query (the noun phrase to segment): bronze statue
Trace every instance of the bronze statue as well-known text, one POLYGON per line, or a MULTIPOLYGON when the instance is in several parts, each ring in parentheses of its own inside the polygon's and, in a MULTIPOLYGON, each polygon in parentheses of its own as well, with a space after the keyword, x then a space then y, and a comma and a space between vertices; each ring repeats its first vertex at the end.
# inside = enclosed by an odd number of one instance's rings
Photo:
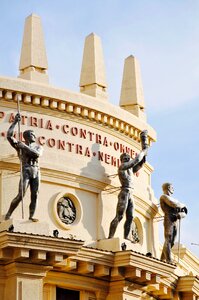
POLYGON ((164 183, 162 186, 163 191, 163 195, 161 195, 160 200, 160 205, 164 213, 164 234, 165 240, 162 252, 161 257, 160 259, 167 262, 168 263, 172 263, 171 256, 171 250, 174 245, 176 236, 177 234, 177 220, 184 218, 187 213, 187 209, 185 205, 181 203, 177 200, 171 197, 174 191, 173 185, 170 183, 164 183))
POLYGON ((148 148, 147 141, 147 132, 146 130, 141 133, 141 139, 142 151, 137 155, 135 159, 131 159, 130 154, 124 153, 120 156, 121 164, 118 170, 118 174, 121 185, 121 189, 118 197, 118 201, 116 211, 116 216, 112 221, 110 225, 109 234, 108 238, 113 238, 117 227, 119 223, 122 219, 126 212, 126 220, 124 226, 124 238, 133 241, 132 236, 132 226, 134 206, 133 195, 133 174, 139 171, 145 162, 148 148))
POLYGON ((21 178, 19 184, 19 188, 17 196, 12 200, 10 207, 8 211, 5 216, 5 220, 10 219, 11 215, 18 205, 22 200, 25 194, 28 187, 30 186, 31 198, 29 209, 29 220, 35 222, 39 220, 33 218, 34 213, 35 213, 37 197, 38 195, 40 180, 40 172, 39 168, 38 159, 41 155, 43 151, 43 148, 35 143, 36 138, 34 133, 32 130, 28 130, 24 131, 23 135, 25 143, 16 140, 14 136, 14 130, 17 123, 20 122, 21 118, 20 114, 17 113, 13 122, 8 130, 7 134, 7 138, 12 147, 16 150, 21 161, 22 167, 22 171, 21 178))

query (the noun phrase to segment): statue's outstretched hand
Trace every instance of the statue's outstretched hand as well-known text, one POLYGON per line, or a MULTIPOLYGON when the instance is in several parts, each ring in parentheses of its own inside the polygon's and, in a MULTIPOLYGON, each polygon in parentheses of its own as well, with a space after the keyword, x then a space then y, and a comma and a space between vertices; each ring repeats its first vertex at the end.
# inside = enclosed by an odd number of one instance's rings
POLYGON ((185 218, 188 212, 187 208, 184 206, 182 207, 181 207, 177 215, 178 220, 179 219, 181 219, 185 218))
POLYGON ((141 144, 142 150, 148 149, 149 146, 147 142, 148 135, 148 131, 147 130, 143 130, 140 135, 141 144))
POLYGON ((181 210, 182 213, 183 211, 186 215, 188 212, 188 211, 187 207, 184 206, 181 210))
POLYGON ((17 113, 15 117, 14 122, 16 123, 21 121, 21 117, 20 113, 17 113))

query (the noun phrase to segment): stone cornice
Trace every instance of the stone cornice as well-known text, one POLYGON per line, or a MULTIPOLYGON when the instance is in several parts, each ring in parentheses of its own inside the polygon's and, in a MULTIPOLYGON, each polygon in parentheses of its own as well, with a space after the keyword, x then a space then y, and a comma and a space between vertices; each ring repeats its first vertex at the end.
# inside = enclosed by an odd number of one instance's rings
MULTIPOLYGON (((185 246, 181 244, 180 247, 180 266, 185 270, 186 270, 187 275, 190 271, 191 270, 196 276, 199 272, 199 261, 198 257, 197 257, 190 252, 185 246)), ((178 256, 178 246, 176 243, 172 249, 173 254, 176 256, 178 256)))
POLYGON ((30 107, 35 107, 37 112, 44 109, 53 112, 54 117, 57 114, 67 114, 75 116, 77 118, 81 118, 110 128, 119 133, 136 141, 139 141, 139 135, 142 130, 147 129, 150 143, 156 140, 156 134, 152 127, 135 116, 121 108, 109 103, 105 103, 93 97, 79 93, 70 92, 69 90, 58 89, 51 86, 31 82, 27 80, 1 77, 0 80, 0 98, 2 105, 6 106, 6 103, 13 103, 17 101, 17 96, 19 99, 21 104, 21 108, 27 110, 31 110, 30 107))
MULTIPOLYGON (((176 285, 178 279, 174 272, 175 266, 167 264, 155 258, 151 258, 131 250, 123 251, 113 252, 90 248, 83 246, 84 241, 59 238, 22 233, 4 231, 0 233, 0 265, 9 266, 13 263, 23 263, 17 267, 23 268, 24 263, 34 267, 36 265, 49 267, 49 271, 45 280, 46 283, 55 283, 60 282, 61 277, 65 278, 65 273, 67 273, 67 278, 70 278, 70 274, 72 275, 71 279, 78 278, 83 278, 86 282, 85 278, 88 277, 92 278, 93 282, 100 282, 108 288, 106 282, 110 282, 111 286, 120 282, 124 288, 128 282, 130 282, 138 285, 144 291, 148 294, 162 298, 166 295, 171 295, 166 299, 173 299, 173 291, 176 285), (103 279, 100 281, 96 280, 103 279)), ((192 279, 186 281, 187 291, 190 291, 193 286, 195 292, 197 292, 198 286, 198 279, 194 277, 194 284, 192 279)), ((180 282, 177 290, 184 289, 180 282)))
POLYGON ((111 267, 109 266, 113 266, 114 260, 114 253, 110 251, 106 251, 92 248, 84 246, 85 247, 82 247, 77 256, 80 260, 82 258, 87 261, 104 264, 105 265, 111 267))
POLYGON ((15 261, 20 261, 45 264, 52 265, 62 260, 67 257, 72 255, 76 255, 77 253, 84 243, 84 241, 67 239, 61 238, 56 238, 49 236, 43 236, 23 233, 3 231, 0 234, 0 264, 9 263, 15 261))
POLYGON ((177 287, 177 291, 182 292, 190 292, 198 296, 199 294, 199 279, 197 277, 193 276, 183 276, 185 277, 180 277, 178 283, 177 287))
MULTIPOLYGON (((118 288, 122 290, 131 283, 138 286, 139 290, 141 288, 143 292, 154 297, 160 297, 162 300, 166 295, 166 299, 173 299, 173 292, 175 289, 178 278, 174 273, 176 266, 167 264, 157 259, 148 257, 134 251, 119 251, 115 253, 108 251, 86 247, 82 247, 78 254, 78 255, 68 258, 62 262, 55 265, 54 269, 63 272, 62 274, 67 273, 67 279, 70 273, 74 276, 85 275, 93 280, 99 278, 103 279, 103 282, 110 282, 110 288, 114 290, 118 288)), ((50 271, 46 281, 51 283, 51 275, 53 279, 53 271, 50 271)), ((54 277, 54 283, 56 283, 56 279, 54 277)))
POLYGON ((176 267, 175 265, 167 264, 157 259, 153 258, 146 257, 146 256, 140 253, 135 252, 135 251, 128 250, 126 251, 120 251, 115 254, 115 258, 114 263, 115 266, 128 266, 135 267, 146 270, 152 272, 154 272, 162 277, 166 277, 166 278, 170 277, 176 267))

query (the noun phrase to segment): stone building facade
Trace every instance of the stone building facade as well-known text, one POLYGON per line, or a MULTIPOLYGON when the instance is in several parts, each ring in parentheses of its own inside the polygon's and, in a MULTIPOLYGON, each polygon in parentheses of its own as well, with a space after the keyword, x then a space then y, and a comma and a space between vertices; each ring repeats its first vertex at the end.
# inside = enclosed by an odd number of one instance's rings
MULTIPOLYGON (((73 92, 51 86, 48 80, 48 66, 41 21, 37 15, 31 15, 26 20, 19 67, 20 71, 18 78, 10 78, 0 77, 0 140, 1 144, 0 171, 0 214, 1 218, 0 231, 0 300, 64 300, 169 299, 184 300, 199 299, 199 260, 181 245, 179 262, 175 264, 168 264, 160 260, 160 247, 158 237, 158 226, 157 217, 161 216, 151 185, 152 166, 147 162, 135 178, 134 199, 135 203, 134 222, 134 244, 123 239, 124 219, 120 222, 114 238, 107 240, 110 222, 114 217, 120 185, 117 174, 121 153, 128 152, 133 159, 141 149, 140 134, 142 130, 148 129, 148 142, 151 147, 156 140, 156 134, 153 128, 147 123, 139 64, 136 58, 131 55, 125 59, 120 102, 119 106, 112 105, 108 100, 107 86, 101 41, 97 35, 91 34, 86 38, 80 80, 80 92, 73 92), (28 220, 29 192, 23 198, 24 219, 22 219, 21 204, 17 207, 10 220, 5 221, 4 218, 11 201, 17 193, 19 180, 19 158, 6 139, 6 133, 17 112, 17 101, 20 103, 21 123, 21 132, 30 128, 36 133, 37 141, 45 150, 40 160, 41 183, 36 212, 39 221, 35 223, 28 220)), ((173 258, 177 261, 178 250, 174 247, 173 258)))

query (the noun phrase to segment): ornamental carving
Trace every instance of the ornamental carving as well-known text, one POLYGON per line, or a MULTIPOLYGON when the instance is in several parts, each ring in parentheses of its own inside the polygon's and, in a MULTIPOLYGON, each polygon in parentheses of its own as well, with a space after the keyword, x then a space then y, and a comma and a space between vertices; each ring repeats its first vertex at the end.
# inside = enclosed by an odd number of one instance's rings
POLYGON ((68 197, 64 196, 65 197, 60 198, 58 202, 57 203, 57 213, 59 218, 63 223, 67 224, 71 224, 75 221, 76 217, 76 209, 74 204, 72 200, 68 197))
POLYGON ((133 243, 139 243, 140 241, 140 239, 138 229, 135 221, 132 221, 132 239, 133 243))

